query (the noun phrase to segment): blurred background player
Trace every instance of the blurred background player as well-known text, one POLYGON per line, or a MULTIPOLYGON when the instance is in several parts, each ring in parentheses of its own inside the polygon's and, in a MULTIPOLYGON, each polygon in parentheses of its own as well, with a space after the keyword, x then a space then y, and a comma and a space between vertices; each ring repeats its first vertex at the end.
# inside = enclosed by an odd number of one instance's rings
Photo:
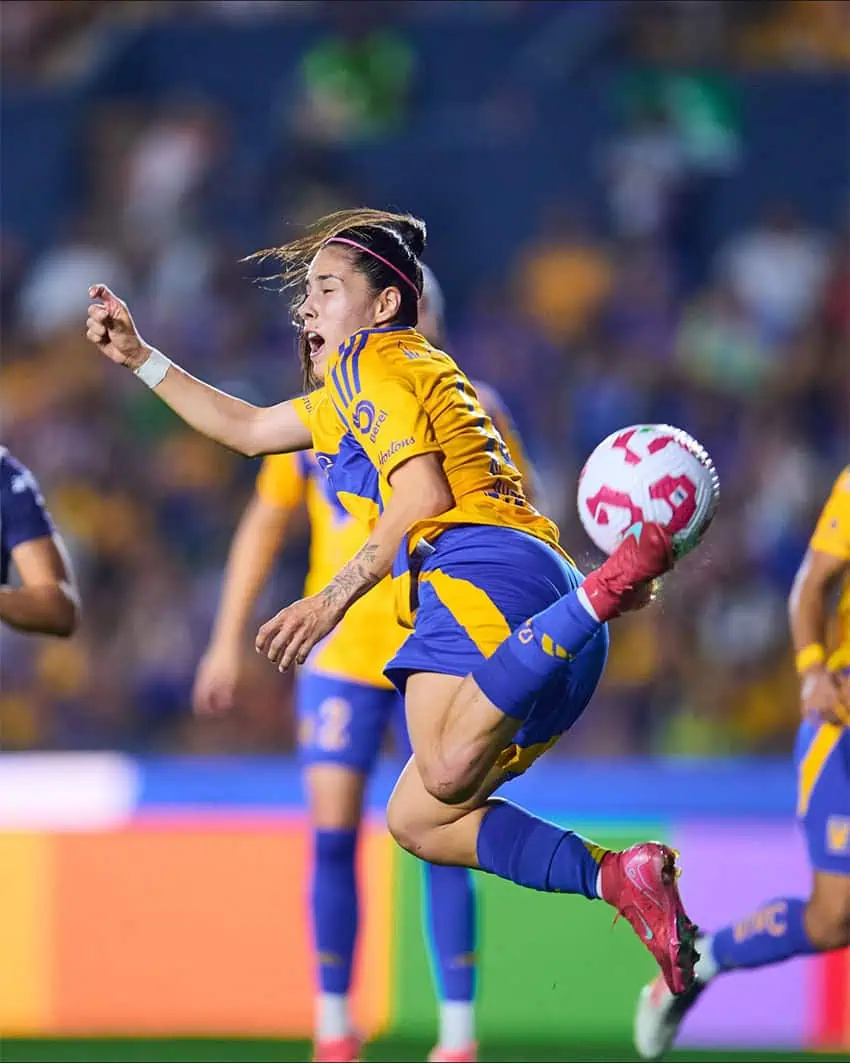
MULTIPOLYGON (((409 633, 396 623, 391 582, 387 581, 353 607, 336 630, 315 649, 297 679, 299 747, 314 833, 314 871, 311 898, 320 991, 316 1007, 315 1058, 326 1061, 354 1059, 360 1048, 351 1020, 348 1000, 359 915, 355 855, 365 787, 389 729, 396 754, 406 759, 411 755, 402 699, 381 672, 409 633)), ((269 456, 263 464, 253 496, 235 533, 211 640, 198 669, 194 693, 195 711, 202 714, 224 711, 234 704, 247 627, 259 595, 284 542, 290 517, 299 506, 306 505, 311 533, 310 562, 304 593, 318 592, 362 545, 363 531, 338 502, 312 451, 269 456)), ((430 1057, 434 1062, 461 1063, 476 1058, 474 1014, 476 926, 474 886, 467 869, 427 865, 429 942, 440 999, 439 1044, 430 1057)), ((426 270, 420 313, 421 332, 436 345, 443 344, 443 295, 432 271, 426 270)), ((492 389, 476 385, 528 484, 533 474, 503 403, 492 389)))
POLYGON ((850 946, 850 733, 847 726, 850 721, 850 467, 846 467, 839 476, 820 517, 792 589, 789 606, 790 625, 800 683, 801 722, 794 754, 798 773, 797 812, 806 837, 814 881, 810 899, 776 897, 750 915, 698 940, 697 980, 691 990, 674 999, 660 978, 642 990, 635 1022, 635 1044, 642 1058, 656 1059, 673 1046, 681 1021, 710 981, 719 974, 738 969, 763 967, 796 957, 850 946), (841 591, 832 625, 829 621, 830 603, 837 585, 841 591))
POLYGON ((0 446, 0 620, 19 631, 68 637, 76 629, 79 618, 79 596, 66 549, 52 522, 33 474, 10 455, 6 448, 0 446), (8 586, 11 565, 21 581, 19 586, 8 586))

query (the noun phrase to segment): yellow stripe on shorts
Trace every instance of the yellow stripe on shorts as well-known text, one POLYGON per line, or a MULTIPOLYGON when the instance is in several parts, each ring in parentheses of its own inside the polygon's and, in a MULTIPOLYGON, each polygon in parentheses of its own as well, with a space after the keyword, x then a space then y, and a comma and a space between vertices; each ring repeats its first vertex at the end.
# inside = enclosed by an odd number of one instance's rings
POLYGON ((806 814, 814 787, 830 755, 836 746, 844 730, 843 726, 827 723, 822 723, 800 763, 799 772, 797 815, 801 817, 806 814))
POLYGON ((495 769, 500 775, 508 773, 519 775, 525 772, 537 759, 554 746, 560 737, 560 733, 546 741, 523 747, 513 743, 501 751, 496 762, 495 769))
POLYGON ((420 583, 430 583, 441 602, 483 655, 488 658, 495 650, 512 632, 502 613, 483 590, 466 580, 451 576, 437 568, 420 575, 420 583))

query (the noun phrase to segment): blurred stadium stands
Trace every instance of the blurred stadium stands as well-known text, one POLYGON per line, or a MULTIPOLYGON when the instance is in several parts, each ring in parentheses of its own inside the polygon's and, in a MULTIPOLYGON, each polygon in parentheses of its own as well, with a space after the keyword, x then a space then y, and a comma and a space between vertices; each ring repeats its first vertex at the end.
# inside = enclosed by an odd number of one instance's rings
MULTIPOLYGON (((427 258, 446 287, 451 349, 465 368, 503 390, 537 462, 566 547, 587 564, 594 560, 574 512, 575 477, 588 450, 612 428, 647 418, 679 423, 706 443, 720 471, 723 506, 704 548, 671 578, 661 607, 617 627, 605 687, 562 755, 786 753, 797 720, 796 687, 790 670, 784 599, 824 493, 848 454, 850 306, 850 155, 847 150, 850 16, 847 3, 477 2, 91 2, 6 0, 2 25, 2 441, 36 472, 73 553, 86 601, 83 630, 69 644, 20 639, 4 630, 0 724, 4 748, 204 752, 286 751, 293 738, 287 688, 250 654, 238 714, 225 721, 192 721, 187 709, 192 673, 207 637, 225 549, 257 467, 187 433, 147 392, 96 362, 82 337, 87 285, 103 279, 128 298, 144 335, 213 382, 259 401, 277 401, 299 387, 286 305, 255 283, 241 256, 283 239, 293 223, 339 205, 399 206, 424 215, 431 231, 427 258)), ((265 599, 265 615, 298 594, 305 557, 298 533, 265 599)))

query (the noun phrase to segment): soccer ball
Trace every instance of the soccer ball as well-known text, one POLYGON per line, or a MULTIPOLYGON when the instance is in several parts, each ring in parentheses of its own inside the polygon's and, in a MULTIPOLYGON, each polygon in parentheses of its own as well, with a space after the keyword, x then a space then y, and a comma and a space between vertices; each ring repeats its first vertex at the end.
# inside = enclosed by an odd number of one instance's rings
POLYGON ((719 500, 719 480, 711 458, 701 445, 681 429, 661 424, 631 426, 613 433, 596 447, 581 470, 578 487, 578 510, 582 524, 595 545, 608 555, 615 550, 627 530, 638 521, 655 521, 671 531, 676 556, 681 557, 697 545, 711 522, 719 500))

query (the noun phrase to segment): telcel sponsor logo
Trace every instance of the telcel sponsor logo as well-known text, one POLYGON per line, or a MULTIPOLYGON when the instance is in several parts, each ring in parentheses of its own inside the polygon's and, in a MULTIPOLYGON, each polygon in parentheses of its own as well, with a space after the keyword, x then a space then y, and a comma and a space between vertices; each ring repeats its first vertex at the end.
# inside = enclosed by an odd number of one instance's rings
POLYGON ((373 426, 369 436, 370 442, 375 443, 379 431, 387 416, 387 412, 384 410, 379 410, 373 426))

